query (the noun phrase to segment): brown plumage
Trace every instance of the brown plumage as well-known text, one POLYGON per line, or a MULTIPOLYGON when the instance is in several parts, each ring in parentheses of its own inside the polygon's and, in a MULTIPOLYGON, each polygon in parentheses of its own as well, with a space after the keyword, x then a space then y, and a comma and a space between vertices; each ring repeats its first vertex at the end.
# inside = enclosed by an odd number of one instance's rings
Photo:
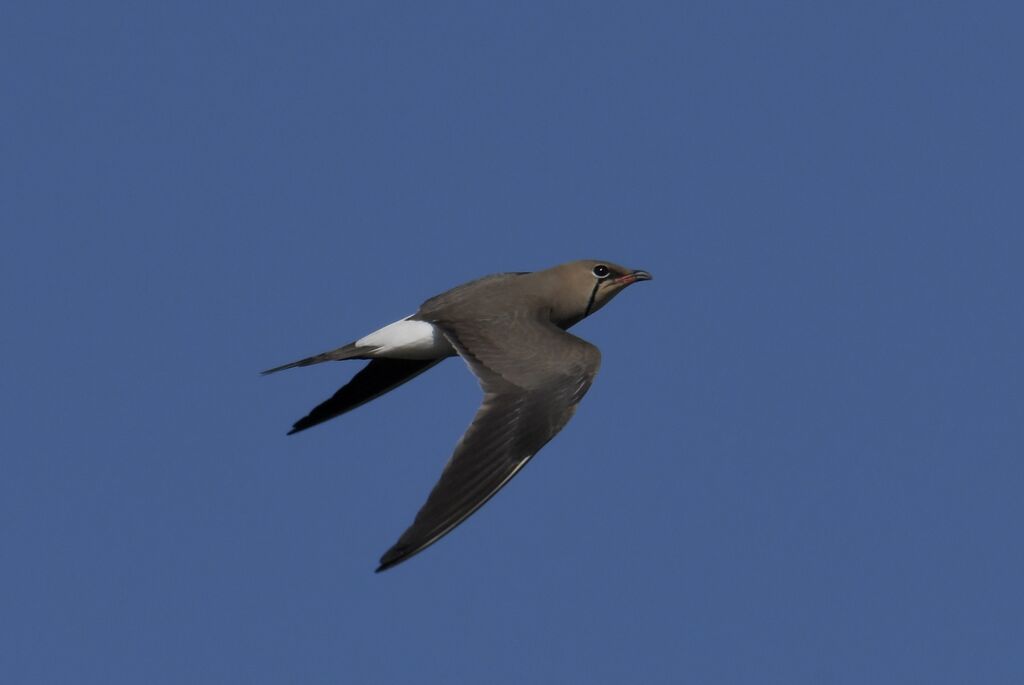
POLYGON ((370 363, 337 393, 294 424, 291 434, 334 418, 403 384, 454 353, 462 357, 477 377, 484 393, 483 403, 411 526, 382 557, 378 571, 385 570, 420 552, 459 525, 507 483, 569 421, 600 366, 600 352, 592 345, 565 330, 599 309, 631 283, 652 278, 648 273, 601 261, 580 260, 537 272, 498 274, 472 281, 427 300, 415 314, 336 350, 271 369, 265 373, 337 359, 371 359, 370 363))

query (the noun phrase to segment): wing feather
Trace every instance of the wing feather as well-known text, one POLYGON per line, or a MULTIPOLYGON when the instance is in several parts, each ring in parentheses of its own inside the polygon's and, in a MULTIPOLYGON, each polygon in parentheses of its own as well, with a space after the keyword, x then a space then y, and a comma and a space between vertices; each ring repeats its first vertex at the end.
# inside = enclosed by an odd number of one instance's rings
POLYGON ((315 407, 304 417, 295 422, 288 435, 302 431, 348 412, 390 391, 414 378, 437 364, 442 359, 418 360, 379 358, 372 360, 331 397, 315 407))
POLYGON ((534 319, 517 319, 511 326, 507 322, 484 325, 461 326, 453 322, 434 321, 480 381, 484 394, 483 402, 412 525, 382 557, 378 571, 386 570, 430 546, 472 515, 518 473, 533 456, 565 426, 591 384, 601 361, 597 348, 547 322, 534 319))

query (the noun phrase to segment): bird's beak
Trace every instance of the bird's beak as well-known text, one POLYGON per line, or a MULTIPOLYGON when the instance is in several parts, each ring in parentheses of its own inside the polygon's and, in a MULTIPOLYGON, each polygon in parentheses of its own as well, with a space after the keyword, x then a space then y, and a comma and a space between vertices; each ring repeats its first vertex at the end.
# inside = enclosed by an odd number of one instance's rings
POLYGON ((630 273, 616 279, 616 283, 625 286, 640 281, 652 280, 652 276, 649 272, 642 270, 635 270, 630 273))

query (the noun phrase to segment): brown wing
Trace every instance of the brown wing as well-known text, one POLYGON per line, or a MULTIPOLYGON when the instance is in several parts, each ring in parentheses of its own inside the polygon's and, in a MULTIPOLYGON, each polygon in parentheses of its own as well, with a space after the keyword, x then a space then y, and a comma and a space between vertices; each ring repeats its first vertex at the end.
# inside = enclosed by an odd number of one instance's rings
POLYGON ((459 525, 502 488, 571 418, 576 406, 590 386, 601 361, 597 348, 549 323, 533 317, 513 318, 465 326, 437 320, 446 336, 479 379, 485 398, 473 421, 457 445, 440 478, 413 522, 394 546, 382 556, 378 572, 394 566, 428 547, 459 525))

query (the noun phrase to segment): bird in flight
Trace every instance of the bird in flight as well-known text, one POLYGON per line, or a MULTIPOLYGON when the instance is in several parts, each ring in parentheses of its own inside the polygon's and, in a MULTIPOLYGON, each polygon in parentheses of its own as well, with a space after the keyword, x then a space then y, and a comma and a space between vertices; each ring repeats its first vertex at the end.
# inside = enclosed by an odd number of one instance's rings
POLYGON ((293 425, 290 435, 335 418, 398 387, 450 356, 460 355, 483 387, 483 402, 412 524, 380 559, 379 572, 399 564, 433 544, 463 522, 511 480, 535 454, 565 426, 594 379, 600 364, 600 351, 594 346, 566 330, 601 308, 628 285, 653 278, 646 270, 630 270, 607 261, 579 260, 540 271, 493 274, 456 287, 424 302, 417 312, 339 348, 264 371, 263 375, 332 360, 370 360, 347 384, 293 425))

